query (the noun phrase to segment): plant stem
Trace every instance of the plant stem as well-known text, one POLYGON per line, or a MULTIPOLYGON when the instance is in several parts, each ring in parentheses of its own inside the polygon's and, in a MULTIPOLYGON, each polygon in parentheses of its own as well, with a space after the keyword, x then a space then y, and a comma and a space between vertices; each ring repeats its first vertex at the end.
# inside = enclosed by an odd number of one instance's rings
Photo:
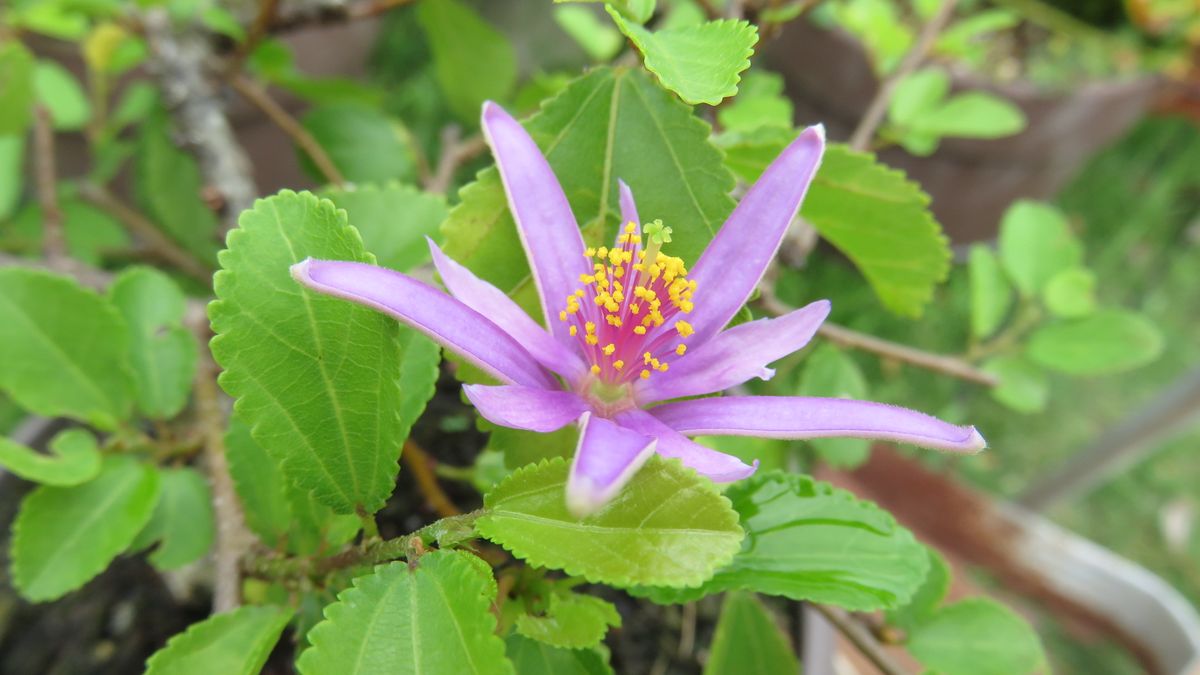
POLYGON ((839 608, 814 603, 812 606, 827 620, 869 660, 885 675, 909 675, 906 671, 892 660, 883 648, 875 639, 868 629, 856 621, 850 614, 839 608))
POLYGON ((57 196, 57 174, 53 122, 49 111, 43 104, 34 107, 34 123, 33 127, 36 170, 36 181, 38 197, 42 212, 43 228, 43 245, 45 258, 53 264, 67 257, 66 242, 62 215, 57 196))
POLYGON ((438 482, 434 468, 436 461, 421 447, 413 441, 409 440, 405 442, 401 457, 405 466, 412 474, 419 491, 424 497, 427 505, 441 517, 455 516, 463 513, 445 493, 438 482))

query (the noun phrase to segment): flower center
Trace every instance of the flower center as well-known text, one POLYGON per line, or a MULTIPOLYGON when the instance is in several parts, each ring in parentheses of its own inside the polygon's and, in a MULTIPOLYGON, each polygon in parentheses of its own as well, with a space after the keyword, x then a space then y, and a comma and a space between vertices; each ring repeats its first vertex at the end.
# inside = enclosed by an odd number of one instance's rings
POLYGON ((662 245, 671 241, 671 229, 657 220, 646 225, 640 233, 637 223, 627 222, 614 248, 588 248, 584 255, 593 261, 593 273, 580 276, 581 287, 567 297, 565 306, 558 318, 568 324, 570 334, 580 340, 582 351, 590 365, 590 373, 597 381, 615 385, 648 378, 654 373, 668 371, 670 362, 686 353, 684 341, 693 331, 690 324, 678 316, 692 312, 696 282, 687 278, 687 269, 681 259, 663 254, 662 245))

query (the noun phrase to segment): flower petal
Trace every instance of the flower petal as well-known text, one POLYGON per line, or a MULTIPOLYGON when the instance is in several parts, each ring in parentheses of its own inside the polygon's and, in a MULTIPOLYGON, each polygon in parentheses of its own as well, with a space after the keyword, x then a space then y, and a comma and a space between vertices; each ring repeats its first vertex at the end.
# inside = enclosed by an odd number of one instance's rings
POLYGON ((581 428, 580 437, 567 482, 566 495, 568 509, 577 517, 582 518, 594 512, 612 499, 654 452, 656 444, 654 439, 623 427, 607 419, 585 412, 580 418, 581 428))
POLYGON ((725 326, 750 296, 769 263, 774 257, 791 222, 798 211, 807 189, 819 166, 824 149, 824 129, 819 125, 807 129, 778 156, 746 194, 691 270, 689 278, 697 282, 695 310, 688 319, 695 330, 694 344, 698 344, 714 335, 725 326))
POLYGON ((652 415, 683 434, 741 435, 788 439, 804 439, 834 437, 854 437, 906 443, 939 450, 973 453, 985 448, 987 444, 975 428, 952 425, 925 414, 892 405, 834 398, 776 397, 772 396, 734 396, 691 400, 666 404, 653 409, 652 415))
POLYGON ((555 336, 566 345, 572 343, 566 324, 555 320, 567 296, 575 290, 580 276, 591 272, 584 256, 584 245, 578 225, 565 195, 551 168, 534 141, 520 124, 498 105, 489 101, 483 105, 482 122, 483 135, 493 152, 522 244, 526 252, 534 280, 539 292, 547 325, 555 336))
POLYGON ((766 365, 805 347, 829 313, 830 303, 826 300, 820 300, 777 318, 756 320, 727 329, 670 364, 669 371, 635 383, 635 394, 641 403, 706 394, 738 385, 754 377, 769 379, 775 372, 766 365))
POLYGON ((639 218, 636 206, 632 192, 628 185, 622 180, 618 179, 620 208, 621 212, 621 220, 619 227, 618 234, 623 231, 624 226, 632 221, 640 227, 641 222, 639 218))
POLYGON ((496 287, 474 275, 471 271, 445 255, 432 240, 427 238, 434 264, 445 286, 453 296, 470 308, 486 316, 523 346, 542 365, 572 381, 579 377, 587 367, 578 353, 557 341, 512 300, 496 287))
POLYGON ((384 312, 413 327, 505 383, 556 389, 560 386, 518 342, 482 315, 437 289, 396 271, 357 262, 322 261, 309 258, 291 267, 292 277, 312 290, 344 299, 384 312))
POLYGON ((483 417, 494 424, 506 427, 546 433, 558 430, 588 411, 588 406, 580 397, 570 392, 527 387, 518 385, 492 386, 467 384, 462 388, 469 399, 483 417))
POLYGON ((689 439, 661 422, 648 412, 638 409, 630 409, 615 415, 615 420, 624 427, 657 439, 656 452, 661 456, 680 459, 683 464, 719 483, 735 481, 752 475, 759 465, 756 460, 753 466, 747 465, 738 458, 706 447, 689 439))

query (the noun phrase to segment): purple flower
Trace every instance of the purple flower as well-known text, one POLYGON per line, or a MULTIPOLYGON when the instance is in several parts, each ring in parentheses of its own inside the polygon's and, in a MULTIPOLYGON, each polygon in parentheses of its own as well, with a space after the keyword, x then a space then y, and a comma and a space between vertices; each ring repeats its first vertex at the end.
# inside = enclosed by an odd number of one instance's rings
POLYGON ((761 319, 722 330, 750 296, 786 232, 819 165, 824 147, 823 128, 811 126, 786 148, 748 192, 692 269, 664 251, 672 231, 657 221, 642 226, 629 186, 619 183, 622 223, 613 247, 586 248, 571 208, 552 170, 522 126, 494 102, 483 107, 482 126, 495 158, 544 309, 546 330, 503 293, 448 257, 431 241, 432 259, 450 295, 398 272, 361 263, 306 260, 292 267, 293 276, 311 289, 381 310, 424 333, 504 383, 499 386, 465 385, 467 396, 487 420, 502 426, 548 433, 576 421, 582 430, 567 484, 567 505, 580 518, 598 509, 616 494, 653 452, 676 459, 719 483, 749 477, 757 467, 689 440, 688 435, 742 435, 795 439, 847 436, 903 442, 945 450, 975 452, 986 444, 975 428, 954 426, 918 412, 876 403, 824 398, 733 396, 686 399, 725 390, 755 377, 767 379, 774 373, 767 365, 805 346, 829 312, 829 301, 818 301, 779 318, 761 319))

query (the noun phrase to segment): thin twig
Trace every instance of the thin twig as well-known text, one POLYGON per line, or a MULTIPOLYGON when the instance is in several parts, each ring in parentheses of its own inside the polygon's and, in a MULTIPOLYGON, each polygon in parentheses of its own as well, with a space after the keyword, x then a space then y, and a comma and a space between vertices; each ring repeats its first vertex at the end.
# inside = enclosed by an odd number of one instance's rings
MULTIPOLYGON (((871 352, 886 358, 897 360, 957 378, 991 387, 998 384, 997 378, 976 368, 960 358, 935 354, 866 334, 827 321, 818 329, 818 334, 834 343, 847 347, 871 352)), ((782 315, 795 310, 776 297, 771 289, 764 285, 760 290, 759 304, 773 315, 782 315)))
POLYGON ((908 675, 907 671, 894 662, 879 643, 875 639, 868 629, 860 624, 842 609, 819 604, 811 605, 825 618, 869 660, 885 675, 908 675))
POLYGON ((210 42, 202 32, 195 30, 176 35, 170 18, 165 9, 157 8, 144 12, 142 26, 150 54, 146 64, 156 78, 164 100, 175 121, 177 130, 185 143, 195 151, 201 172, 206 182, 221 198, 224 230, 232 229, 241 213, 252 206, 257 193, 248 156, 236 139, 215 84, 208 77, 208 62, 212 57, 210 42))
POLYGON ((681 619, 680 638, 677 650, 677 656, 683 660, 691 660, 695 646, 697 619, 697 610, 696 601, 684 603, 681 608, 681 619))
POLYGON ((81 198, 118 220, 141 241, 144 246, 164 261, 170 263, 180 271, 208 286, 211 285, 213 271, 179 246, 144 215, 123 202, 102 186, 91 183, 84 183, 79 186, 79 194, 81 198))
POLYGON ((194 384, 196 414, 204 440, 204 455, 212 493, 213 508, 216 520, 216 535, 214 547, 215 572, 213 606, 213 614, 231 610, 241 605, 241 561, 250 541, 239 500, 229 471, 224 440, 226 421, 216 380, 219 370, 208 349, 209 327, 202 314, 190 321, 197 338, 200 356, 194 384))
POLYGON ((877 129, 883 120, 897 85, 920 66, 942 30, 951 17, 959 0, 945 0, 934 15, 922 28, 913 46, 905 55, 894 71, 884 79, 850 139, 849 144, 852 149, 862 151, 868 149, 877 129))
POLYGON ((329 183, 340 187, 346 181, 332 160, 319 143, 300 123, 269 95, 266 89, 243 74, 231 75, 230 82, 232 88, 261 111, 299 146, 310 158, 329 183))
POLYGON ((443 129, 441 139, 441 151, 437 167, 429 178, 424 183, 425 190, 429 192, 444 193, 448 190, 456 172, 462 164, 477 156, 485 150, 487 146, 482 136, 476 135, 464 139, 460 138, 461 131, 457 126, 452 125, 443 129))
POLYGON ((458 515, 462 512, 445 493, 438 482, 436 474, 433 468, 434 460, 425 450, 414 442, 410 440, 405 442, 401 457, 406 467, 412 474, 417 485, 419 492, 423 495, 428 506, 434 510, 440 517, 446 517, 458 515))
POLYGON ((279 0, 259 0, 257 14, 246 35, 245 39, 239 44, 226 65, 226 76, 231 78, 240 74, 243 65, 246 59, 269 32, 275 20, 279 5, 279 0))
POLYGON ((52 263, 67 257, 67 251, 62 212, 60 208, 57 193, 57 174, 53 122, 49 111, 44 105, 37 105, 34 109, 34 138, 37 192, 42 213, 43 227, 43 248, 45 257, 52 263))
POLYGON ((284 31, 312 24, 336 23, 375 17, 392 9, 411 4, 415 0, 361 0, 356 2, 326 2, 322 1, 302 3, 288 3, 296 5, 280 12, 271 26, 271 31, 275 32, 284 31))

